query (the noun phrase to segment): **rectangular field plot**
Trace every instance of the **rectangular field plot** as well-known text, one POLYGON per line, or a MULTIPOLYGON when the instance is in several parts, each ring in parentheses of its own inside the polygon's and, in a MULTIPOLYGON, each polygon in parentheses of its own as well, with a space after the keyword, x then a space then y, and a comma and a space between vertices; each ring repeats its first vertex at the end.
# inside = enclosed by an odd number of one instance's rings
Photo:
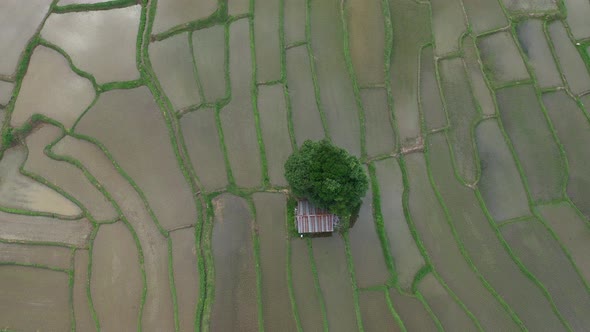
POLYGON ((385 31, 383 21, 382 6, 380 0, 353 0, 345 2, 345 12, 347 21, 351 59, 356 73, 356 79, 360 85, 384 82, 384 63, 385 31))
POLYGON ((443 210, 428 179, 427 165, 422 154, 411 154, 406 156, 406 163, 409 181, 409 210, 413 223, 420 238, 431 259, 434 269, 445 279, 449 286, 473 313, 479 320, 484 329, 499 328, 503 330, 510 330, 516 327, 510 316, 502 307, 500 303, 489 290, 485 288, 473 269, 463 256, 450 227, 443 210))
POLYGON ((434 320, 433 316, 419 299, 413 296, 400 293, 398 290, 392 289, 389 292, 389 296, 396 311, 404 325, 407 331, 437 331, 437 326, 434 320))
POLYGON ((561 70, 567 82, 572 93, 576 95, 590 90, 590 75, 582 58, 575 46, 573 41, 569 37, 566 29, 562 22, 556 21, 547 26, 547 30, 554 48, 555 54, 561 67, 561 70))
POLYGON ((476 331, 477 329, 473 320, 469 317, 465 311, 432 274, 429 274, 425 277, 424 277, 418 286, 418 290, 424 298, 428 305, 439 320, 445 330, 454 331, 476 331))
POLYGON ((445 111, 443 106, 439 88, 439 84, 437 80, 437 76, 433 51, 433 47, 430 45, 423 48, 420 57, 420 93, 421 111, 424 118, 426 130, 438 129, 447 126, 447 120, 445 111))
MULTIPOLYGON (((586 112, 586 113, 590 113, 590 94, 587 94, 580 98, 580 99, 586 112)), ((590 55, 590 50, 588 52, 590 55)))
POLYGON ((202 109, 185 114, 180 121, 184 142, 195 172, 198 177, 201 184, 206 191, 212 191, 224 188, 228 182, 225 161, 220 143, 218 129, 216 123, 215 109, 202 109))
POLYGON ((497 1, 464 0, 463 1, 463 5, 470 25, 474 33, 478 34, 489 31, 498 29, 508 25, 508 21, 499 2, 497 1))
POLYGON ((8 82, 0 81, 0 106, 5 106, 10 101, 12 94, 13 88, 13 84, 8 82))
POLYGON ((588 260, 586 254, 590 248, 590 226, 587 219, 580 216, 576 210, 568 203, 563 202, 558 204, 546 205, 542 205, 537 207, 541 217, 558 237, 558 241, 568 250, 570 255, 582 276, 585 278, 586 282, 590 281, 590 260, 588 260))
POLYGON ((465 19, 464 10, 462 7, 462 2, 457 0, 431 0, 431 9, 432 15, 431 19, 435 45, 435 55, 440 56, 459 51, 460 47, 460 39, 467 26, 465 19))
POLYGON ((565 0, 564 2, 567 12, 567 22, 569 26, 574 39, 587 39, 590 35, 590 26, 588 23, 588 17, 590 17, 590 2, 582 0, 565 0))
POLYGON ((231 92, 231 102, 221 110, 219 115, 223 131, 224 142, 227 148, 228 157, 236 183, 239 187, 258 187, 261 183, 261 172, 260 149, 257 135, 251 96, 252 78, 249 26, 246 18, 231 24, 229 34, 230 59, 229 64, 231 92))
POLYGON ((227 45, 225 37, 225 31, 226 27, 219 25, 206 29, 198 30, 193 33, 192 38, 194 60, 196 65, 204 94, 205 100, 210 103, 222 98, 226 95, 228 83, 226 79, 226 55, 227 45))
POLYGON ((547 112, 565 152, 568 161, 569 179, 567 186, 567 193, 569 197, 573 202, 587 217, 590 216, 590 202, 587 197, 590 197, 590 175, 587 167, 590 163, 590 151, 582 142, 590 142, 590 126, 586 117, 579 105, 564 91, 557 92, 544 94, 543 99, 547 112))
POLYGON ((358 219, 349 232, 350 245, 355 269, 355 274, 359 288, 373 286, 384 283, 390 279, 389 271, 388 271, 380 240, 378 236, 372 212, 372 196, 369 192, 363 200, 358 219))
POLYGON ((273 85, 271 86, 260 86, 258 100, 258 108, 264 145, 267 159, 269 176, 272 184, 283 186, 287 185, 284 175, 284 164, 292 151, 291 141, 289 135, 287 114, 285 102, 285 97, 282 85, 273 85))
POLYGON ((49 215, 54 215, 72 219, 76 219, 82 217, 82 211, 78 205, 55 190, 42 183, 21 173, 20 170, 27 157, 27 151, 26 147, 21 145, 11 148, 5 150, 0 161, 0 176, 3 180, 0 189, 0 203, 4 208, 25 211, 30 211, 34 213, 45 213, 49 215))
MULTIPOLYGON (((180 24, 185 23, 204 18, 212 14, 217 7, 217 2, 214 0, 203 0, 196 2, 184 0, 179 1, 175 0, 159 0, 157 8, 157 14, 154 23, 154 32, 161 32, 180 24)), ((61 1, 59 5, 73 3, 88 3, 103 2, 94 0, 88 1, 69 0, 65 1, 61 1)))
POLYGON ((479 114, 477 110, 476 101, 473 96, 467 75, 465 71, 463 61, 459 58, 439 60, 439 67, 443 96, 444 101, 450 128, 448 132, 449 140, 452 145, 457 171, 465 182, 472 183, 476 180, 478 166, 475 159, 475 152, 472 127, 475 121, 479 118, 479 114))
POLYGON ((449 149, 443 133, 429 136, 428 143, 429 157, 433 181, 442 197, 458 236, 461 240, 467 253, 477 269, 490 285, 523 322, 526 327, 532 330, 542 330, 546 328, 553 330, 562 330, 563 326, 553 312, 549 302, 538 287, 523 273, 503 246, 495 231, 488 221, 483 209, 472 190, 465 186, 461 185, 454 175, 449 149), (535 303, 535 310, 530 310, 530 303, 535 303))
MULTIPOLYGON (((140 261, 139 252, 131 231, 120 221, 113 224, 101 225, 92 246, 92 263, 89 284, 94 308, 99 319, 102 329, 109 330, 121 329, 128 331, 140 329, 139 317, 141 316, 142 289, 147 286, 142 279, 142 267, 140 261)), ((166 304, 162 298, 160 310, 163 316, 158 323, 160 328, 173 328, 173 321, 172 304, 169 297, 166 304)), ((169 284, 164 284, 166 292, 170 293, 169 284)), ((158 264, 167 265, 165 261, 158 264)))
POLYGON ((263 82, 272 81, 280 79, 280 63, 279 30, 279 1, 263 2, 255 2, 254 9, 254 41, 255 39, 257 82, 263 82))
POLYGON ((537 82, 541 88, 545 88, 564 85, 563 83, 544 32, 544 21, 532 19, 519 23, 516 28, 516 34, 524 54, 527 58, 528 62, 533 68, 535 72, 537 82))
POLYGON ((545 118, 539 101, 532 85, 520 85, 501 89, 496 91, 498 108, 504 128, 513 145, 524 171, 532 196, 534 200, 548 201, 560 198, 564 187, 565 166, 561 159, 559 148, 552 134, 545 118))
POLYGON ((290 244, 291 246, 291 256, 290 260, 291 266, 291 277, 293 285, 295 301, 299 318, 301 322, 301 326, 304 331, 312 331, 318 329, 324 324, 324 319, 321 307, 323 304, 323 299, 321 293, 317 293, 314 279, 310 257, 311 253, 308 247, 308 242, 311 239, 292 239, 290 244))
POLYGON ((287 246, 288 237, 286 229, 286 199, 283 194, 273 193, 258 193, 253 195, 256 211, 256 216, 260 241, 260 263, 262 271, 262 305, 264 324, 265 329, 269 331, 294 331, 296 327, 292 311, 287 282, 287 246))
POLYGON ((287 45, 305 40, 306 10, 306 3, 302 1, 284 1, 284 33, 285 45, 287 45))
POLYGON ((335 144, 345 149, 354 155, 360 156, 360 131, 359 116, 354 96, 352 83, 345 64, 343 45, 343 27, 340 12, 341 1, 336 0, 311 1, 311 42, 317 77, 317 82, 319 86, 321 104, 326 117, 329 132, 335 144))
POLYGON ((68 277, 66 273, 37 268, 14 266, 0 266, 0 278, 2 282, 0 286, 0 320, 4 329, 19 331, 39 331, 43 330, 58 331, 67 331, 72 328, 71 323, 69 297, 68 277))
POLYGON ((488 210, 496 222, 500 222, 504 220, 530 215, 527 198, 517 167, 496 120, 490 119, 479 123, 475 130, 477 146, 482 167, 479 184, 479 188, 488 210))
POLYGON ((389 4, 393 29, 390 70, 391 90, 394 112, 400 139, 399 144, 406 145, 420 135, 420 125, 418 99, 419 75, 419 56, 422 46, 432 41, 429 6, 412 0, 389 0, 389 4), (410 25, 413 29, 407 29, 410 25))
POLYGON ((558 243, 541 223, 534 219, 509 224, 501 228, 502 234, 515 254, 538 280, 543 283, 551 295, 556 306, 573 330, 583 330, 590 325, 590 318, 587 314, 590 310, 590 295, 580 277, 558 243))
POLYGON ((477 104, 479 104, 481 111, 484 115, 491 115, 495 113, 495 104, 492 96, 491 87, 489 87, 484 75, 476 44, 474 38, 467 36, 463 38, 463 59, 468 78, 470 79, 473 96, 477 104))
POLYGON ((367 154, 372 156, 394 152, 395 146, 395 140, 392 125, 391 115, 387 99, 387 93, 385 89, 367 89, 361 90, 361 97, 364 109, 365 122, 366 130, 365 129, 367 154))
POLYGON ((394 158, 375 162, 376 175, 381 201, 381 211, 383 218, 384 229, 389 241, 389 249, 393 257, 397 276, 397 282, 404 290, 409 290, 415 274, 424 264, 424 260, 412 236, 404 214, 402 199, 404 188, 401 170, 394 158))
POLYGON ((510 11, 519 13, 520 12, 525 12, 536 13, 546 11, 554 11, 558 10, 557 5, 554 0, 502 0, 506 8, 510 11))
POLYGON ((196 78, 193 65, 192 51, 189 47, 188 35, 183 33, 150 45, 150 57, 155 72, 164 91, 175 109, 178 110, 193 105, 199 104, 201 100, 198 90, 196 78))
POLYGON ((401 329, 395 320, 392 313, 389 308, 386 298, 386 290, 381 290, 377 291, 364 291, 359 294, 359 300, 364 330, 368 332, 371 331, 401 331, 401 329))
POLYGON ((177 299, 179 326, 181 331, 186 331, 194 329, 195 319, 195 315, 199 298, 200 276, 197 259, 197 253, 195 229, 191 227, 171 232, 170 236, 172 244, 173 270, 173 274, 177 299))
POLYGON ((34 52, 30 58, 27 70, 33 73, 25 76, 19 84, 18 97, 14 104, 14 115, 10 120, 11 125, 15 127, 21 126, 34 114, 42 114, 59 122, 67 128, 71 127, 96 96, 92 82, 76 74, 70 67, 67 59, 55 50, 43 46, 35 47, 34 52))
POLYGON ((91 309, 88 297, 87 288, 89 284, 88 274, 89 260, 89 254, 88 250, 76 250, 74 260, 74 279, 72 289, 72 305, 74 309, 74 314, 76 326, 75 325, 77 331, 94 331, 95 327, 95 323, 91 315, 91 309))
POLYGON ((253 331, 258 330, 259 324, 257 317, 258 308, 254 249, 252 238, 252 229, 253 217, 246 201, 242 198, 228 194, 222 194, 213 201, 215 212, 212 240, 213 245, 212 252, 215 265, 215 295, 211 313, 211 331, 253 331))
POLYGON ((51 246, 31 245, 12 243, 8 243, 0 242, 0 262, 4 262, 31 265, 38 265, 61 269, 70 269, 72 252, 71 249, 65 247, 51 246))
POLYGON ((249 13, 249 6, 250 2, 247 0, 236 0, 229 3, 228 1, 228 11, 229 15, 235 16, 237 15, 249 13))
POLYGON ((312 240, 313 253, 317 267, 317 271, 322 293, 324 297, 327 314, 328 325, 330 330, 339 331, 355 331, 357 327, 357 322, 355 314, 353 295, 353 291, 349 270, 348 272, 347 261, 343 239, 335 233, 332 237, 316 238, 312 240))
POLYGON ((0 234, 0 239, 8 241, 27 242, 35 242, 56 243, 67 246, 80 247, 85 247, 93 227, 89 220, 83 219, 76 221, 68 221, 46 217, 39 217, 13 214, 0 212, 0 228, 2 231, 0 234))
POLYGON ((287 83, 292 109, 292 119, 297 143, 300 147, 306 139, 314 140, 322 139, 325 136, 319 111, 317 106, 308 54, 307 50, 304 46, 300 46, 287 50, 287 83))
POLYGON ((487 35, 478 39, 477 45, 479 49, 484 67, 490 74, 492 82, 499 84, 522 80, 529 79, 529 75, 514 40, 509 32, 503 31, 491 35, 487 35))

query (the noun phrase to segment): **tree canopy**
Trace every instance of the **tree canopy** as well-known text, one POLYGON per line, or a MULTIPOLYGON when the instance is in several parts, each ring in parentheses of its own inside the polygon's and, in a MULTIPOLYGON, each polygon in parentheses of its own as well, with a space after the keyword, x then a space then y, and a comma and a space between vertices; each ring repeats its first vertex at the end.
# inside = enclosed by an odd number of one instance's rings
POLYGON ((349 218, 358 208, 368 188, 368 180, 363 167, 358 158, 351 155, 345 150, 336 146, 326 139, 316 142, 306 140, 300 149, 292 154, 285 163, 285 176, 295 197, 307 199, 317 207, 324 208, 342 218, 349 218))

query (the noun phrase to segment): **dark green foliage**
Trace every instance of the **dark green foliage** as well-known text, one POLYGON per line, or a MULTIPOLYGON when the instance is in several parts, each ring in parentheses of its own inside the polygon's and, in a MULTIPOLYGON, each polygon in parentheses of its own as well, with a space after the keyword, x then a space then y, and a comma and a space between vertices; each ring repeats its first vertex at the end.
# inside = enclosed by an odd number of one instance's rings
POLYGON ((294 152, 285 163, 285 176, 294 195, 299 198, 305 198, 318 207, 324 208, 346 220, 357 210, 368 188, 368 179, 358 158, 351 155, 345 150, 335 146, 327 140, 316 142, 306 140, 298 151, 294 152))
POLYGON ((2 147, 5 149, 9 147, 13 144, 15 137, 14 138, 13 128, 9 127, 5 128, 5 129, 2 134, 2 147))

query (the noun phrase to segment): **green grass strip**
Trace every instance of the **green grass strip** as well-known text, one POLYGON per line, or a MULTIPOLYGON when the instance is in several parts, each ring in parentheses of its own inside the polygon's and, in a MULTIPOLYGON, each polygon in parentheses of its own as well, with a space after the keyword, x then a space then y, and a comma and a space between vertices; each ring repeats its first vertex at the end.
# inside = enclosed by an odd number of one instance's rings
POLYGON ((359 123, 361 157, 367 157, 366 134, 365 111, 361 97, 360 90, 350 52, 350 48, 349 41, 350 39, 347 18, 352 14, 348 10, 343 0, 340 3, 340 16, 343 28, 343 52, 347 70, 352 84, 354 97, 356 104, 359 123))
POLYGON ((287 210, 285 221, 285 227, 288 236, 286 240, 287 256, 286 269, 288 290, 292 311, 293 316, 295 323, 296 328, 298 332, 303 332, 303 328, 301 323, 301 319, 299 315, 298 307, 295 295, 294 287, 293 283, 292 262, 292 251, 291 238, 296 237, 295 233, 295 226, 293 221, 295 212, 294 211, 296 205, 296 201, 288 196, 286 208, 287 210))
POLYGON ((207 101, 206 98, 204 91, 204 87, 201 79, 196 61, 194 49, 193 36, 193 31, 189 31, 191 32, 187 33, 188 44, 190 51, 191 59, 193 67, 193 71, 194 79, 196 83, 201 102, 203 103, 207 101))
POLYGON ((362 321, 362 317, 359 300, 359 291, 358 286, 356 280, 352 255, 350 247, 350 241, 347 233, 342 234, 345 246, 345 252, 347 261, 347 265, 349 273, 350 282, 352 287, 353 293, 353 298, 355 314, 356 316, 357 326, 360 332, 364 332, 364 329, 362 321))
POLYGON ((72 221, 81 219, 85 215, 82 213, 75 216, 65 216, 54 213, 25 210, 14 208, 0 206, 0 211, 3 212, 13 214, 29 216, 36 217, 45 217, 63 220, 64 221, 72 221))
POLYGON ((257 299, 257 307, 259 331, 264 332, 263 300, 262 287, 263 289, 263 279, 260 256, 260 238, 258 232, 258 225, 256 207, 253 200, 251 196, 247 196, 249 197, 245 197, 252 215, 252 223, 251 232, 253 248, 253 252, 255 265, 256 277, 257 299))
POLYGON ((74 249, 88 249, 84 247, 80 248, 74 245, 64 243, 54 242, 36 241, 32 242, 24 240, 14 240, 0 239, 0 243, 9 244, 21 244, 25 245, 44 246, 56 247, 74 249))
POLYGON ((397 272, 395 265, 395 260, 390 251, 390 243, 387 235, 385 229, 381 206, 380 187, 377 178, 375 167, 373 163, 369 163, 368 166, 369 178, 371 183, 372 197, 372 211, 376 232, 379 238, 386 265, 391 277, 391 283, 395 285, 398 279, 397 272))
POLYGON ((331 138, 324 109, 321 101, 321 97, 319 84, 317 76, 317 72, 315 62, 315 58, 313 52, 311 41, 311 0, 304 0, 306 5, 305 8, 305 14, 306 18, 305 25, 305 33, 307 50, 311 73, 315 96, 316 105, 318 110, 326 138, 330 140, 331 138))
POLYGON ((70 260, 70 270, 68 273, 68 289, 69 287, 68 296, 68 301, 70 305, 70 313, 71 331, 74 332, 76 331, 76 320, 74 304, 74 271, 74 267, 75 249, 71 249, 70 260))
POLYGON ((384 55, 384 83, 387 96, 387 102, 389 110, 391 125, 395 140, 394 145, 394 151, 398 151, 400 146, 400 136, 394 110, 394 100, 391 87, 391 67, 393 44, 393 26, 389 0, 381 0, 381 5, 382 9, 385 32, 384 55))
POLYGON ((88 305, 90 309, 90 313, 95 325, 97 331, 101 331, 100 322, 98 315, 94 306, 94 302, 92 296, 91 284, 92 276, 93 251, 94 245, 94 241, 98 232, 99 228, 100 227, 96 227, 91 234, 89 238, 88 257, 87 275, 86 288, 86 293, 87 297, 88 305))
POLYGON ((323 322, 323 328, 324 332, 329 332, 329 327, 327 317, 327 311, 324 298, 321 290, 317 268, 317 267, 313 253, 313 250, 311 238, 305 238, 305 239, 307 245, 312 274, 313 276, 317 299, 320 304, 320 310, 323 322))
POLYGON ((223 154, 227 174, 227 178, 229 186, 236 186, 235 178, 234 178, 229 158, 229 154, 227 146, 225 140, 220 114, 222 107, 226 105, 230 102, 231 98, 232 85, 231 82, 229 68, 229 58, 230 54, 229 49, 229 24, 224 24, 224 36, 225 54, 224 73, 226 85, 226 93, 227 95, 225 99, 226 101, 223 106, 219 105, 220 104, 216 105, 215 114, 215 118, 219 139, 220 144, 223 154))
MULTIPOLYGON (((270 182, 268 170, 268 164, 260 121, 260 116, 258 108, 258 93, 259 91, 257 83, 257 66, 255 42, 254 23, 253 17, 248 18, 250 43, 251 67, 252 74, 251 77, 251 89, 250 91, 252 107, 254 117, 256 134, 259 148, 259 155, 261 166, 261 175, 263 186, 269 186, 270 182)), ((250 13, 254 13, 255 0, 250 0, 250 13)))
POLYGON ((233 173, 230 162, 228 153, 228 149, 225 143, 225 141, 223 129, 220 116, 221 109, 215 109, 215 115, 216 125, 219 137, 220 144, 223 155, 227 176, 228 186, 236 187, 235 177, 234 179, 233 173))
POLYGON ((418 286, 421 281, 430 273, 434 270, 433 269, 431 265, 424 265, 416 273, 412 282, 411 289, 414 294, 418 292, 418 286))
POLYGON ((205 217, 203 216, 204 210, 201 205, 198 210, 198 217, 199 219, 195 227, 195 246, 198 252, 197 259, 197 265, 199 276, 199 292, 194 314, 193 327, 193 331, 200 331, 203 311, 203 306, 204 306, 207 293, 207 271, 205 262, 204 262, 206 254, 203 245, 203 240, 202 238, 204 233, 205 217))
POLYGON ((170 235, 167 239, 168 266, 169 287, 170 287, 172 303, 173 305, 173 315, 175 331, 180 331, 180 327, 178 311, 178 306, 177 291, 175 283, 174 269, 173 250, 173 244, 170 235))
POLYGON ((293 121, 293 112, 291 100, 288 87, 287 86, 287 69, 286 54, 287 46, 285 46, 285 0, 279 0, 279 38, 280 60, 280 81, 284 84, 282 85, 287 115, 287 122, 290 141, 293 151, 297 151, 297 141, 296 139, 293 121))
POLYGON ((443 332, 444 328, 438 317, 436 315, 432 310, 432 309, 425 299, 421 293, 421 292, 417 291, 415 294, 416 298, 421 302, 425 309, 429 314, 437 328, 438 332, 443 332))
POLYGON ((71 4, 60 6, 62 5, 55 6, 53 9, 53 13, 59 14, 77 12, 96 11, 103 10, 107 10, 127 7, 137 5, 137 0, 113 0, 104 2, 92 3, 71 4))
POLYGON ((58 272, 62 272, 67 274, 71 274, 71 269, 66 269, 47 265, 41 264, 32 263, 28 263, 9 261, 0 261, 0 266, 16 266, 32 268, 36 268, 53 271, 58 272))
POLYGON ((384 294, 388 308, 394 319, 400 328, 402 332, 407 332, 407 329, 402 319, 396 311, 390 296, 389 291, 386 287, 386 289, 382 290, 384 294))
POLYGON ((213 26, 227 22, 229 18, 226 7, 219 6, 217 10, 209 16, 205 18, 190 22, 178 25, 158 34, 150 36, 152 41, 160 41, 178 34, 185 32, 198 30, 212 27, 213 26))
POLYGON ((87 79, 91 82, 96 93, 98 93, 99 87, 95 78, 93 75, 87 72, 80 69, 74 64, 73 60, 69 54, 65 50, 58 46, 42 38, 39 38, 39 45, 49 48, 57 52, 63 56, 67 60, 68 64, 72 71, 74 71, 77 75, 87 79))
POLYGON ((105 92, 118 89, 119 90, 134 89, 145 85, 144 81, 140 77, 140 79, 128 81, 123 81, 109 82, 102 84, 98 86, 98 91, 102 93, 103 92, 105 92))
POLYGON ((210 249, 212 247, 213 217, 213 208, 211 200, 211 196, 207 198, 207 202, 206 217, 203 232, 201 246, 207 248, 205 257, 207 270, 206 271, 206 291, 205 295, 201 297, 203 300, 201 311, 201 317, 197 317, 200 322, 200 326, 195 326, 195 331, 210 331, 210 323, 212 307, 215 299, 215 267, 213 261, 213 255, 210 249))

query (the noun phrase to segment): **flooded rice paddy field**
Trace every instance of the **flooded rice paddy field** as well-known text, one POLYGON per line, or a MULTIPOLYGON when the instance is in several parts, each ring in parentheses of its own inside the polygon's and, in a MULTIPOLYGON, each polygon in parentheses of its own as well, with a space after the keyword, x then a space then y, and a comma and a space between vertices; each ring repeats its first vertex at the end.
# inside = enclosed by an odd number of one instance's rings
POLYGON ((590 328, 590 172, 590 1, 586 0, 137 0, 5 0, 0 5, 0 107, 2 130, 0 169, 0 330, 14 331, 430 331, 582 331, 590 328), (347 234, 299 238, 293 231, 293 200, 289 198, 282 164, 305 140, 325 137, 362 159, 371 182, 355 225, 347 234))

